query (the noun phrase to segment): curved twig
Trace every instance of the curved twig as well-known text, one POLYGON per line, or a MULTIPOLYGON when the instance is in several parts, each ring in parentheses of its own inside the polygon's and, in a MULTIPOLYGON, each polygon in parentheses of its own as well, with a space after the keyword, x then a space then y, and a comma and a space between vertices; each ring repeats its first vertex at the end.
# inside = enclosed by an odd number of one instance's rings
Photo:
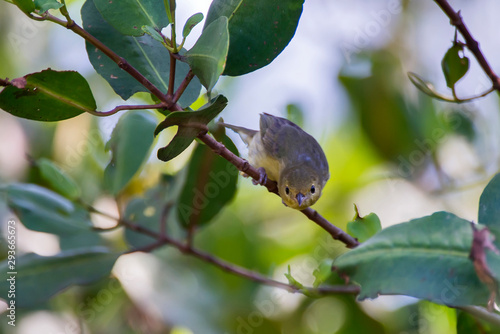
POLYGON ((456 12, 450 5, 447 0, 434 0, 436 3, 449 18, 452 25, 456 27, 461 34, 465 40, 466 46, 472 53, 475 57, 485 73, 489 77, 492 82, 494 89, 500 92, 500 79, 492 69, 489 64, 479 47, 479 44, 473 37, 465 24, 462 19, 460 12, 456 12))

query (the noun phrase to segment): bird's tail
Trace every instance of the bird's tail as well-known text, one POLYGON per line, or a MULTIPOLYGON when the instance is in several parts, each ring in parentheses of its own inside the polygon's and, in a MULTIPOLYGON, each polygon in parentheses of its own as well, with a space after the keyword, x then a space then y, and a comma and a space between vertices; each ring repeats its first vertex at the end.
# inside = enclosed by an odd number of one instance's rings
POLYGON ((249 129, 242 127, 229 124, 223 122, 219 122, 219 124, 223 125, 223 126, 232 130, 237 133, 246 144, 249 145, 253 138, 258 132, 259 131, 249 129))

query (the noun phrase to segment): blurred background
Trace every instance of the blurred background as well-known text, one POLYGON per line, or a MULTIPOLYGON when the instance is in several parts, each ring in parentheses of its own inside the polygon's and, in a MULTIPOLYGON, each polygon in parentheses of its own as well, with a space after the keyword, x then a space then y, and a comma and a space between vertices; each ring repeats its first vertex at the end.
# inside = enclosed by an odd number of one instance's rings
MULTIPOLYGON (((437 90, 451 97, 441 70, 441 59, 452 44, 455 29, 433 1, 376 0, 307 0, 296 34, 286 49, 268 66, 241 77, 222 77, 214 89, 228 97, 229 105, 221 114, 226 122, 258 129, 259 112, 291 117, 320 142, 329 160, 331 176, 321 200, 313 207, 342 229, 354 215, 353 203, 357 205, 362 216, 375 211, 384 227, 443 210, 476 222, 479 197, 484 186, 499 169, 499 107, 496 93, 464 105, 435 101, 419 92, 406 77, 409 70, 433 83, 437 90)), ((0 331, 11 333, 172 333, 179 334, 202 333, 458 333, 464 333, 475 320, 470 316, 445 307, 403 296, 387 296, 357 303, 352 296, 338 295, 315 299, 250 282, 166 247, 151 254, 138 253, 120 257, 113 270, 113 277, 87 287, 72 287, 37 310, 18 310, 18 325, 13 329, 1 320, 0 331)), ((241 177, 235 199, 211 223, 196 234, 196 246, 227 260, 285 282, 284 274, 290 264, 292 275, 303 284, 312 285, 314 269, 347 250, 342 244, 330 240, 329 235, 299 213, 283 206, 278 198, 241 177)), ((35 181, 27 156, 51 158, 83 187, 83 200, 117 217, 120 205, 102 191, 102 173, 110 157, 103 149, 120 115, 98 119, 88 114, 57 123, 37 123, 0 112, 0 183, 35 181)), ((79 71, 89 82, 101 111, 123 103, 104 80, 96 74, 88 60, 83 40, 60 26, 29 20, 14 5, 0 1, 0 77, 14 78, 48 68, 79 71)), ((492 0, 475 1, 453 1, 495 71, 500 50, 495 13, 500 11, 500 2, 492 0)), ((192 149, 167 164, 158 161, 155 148, 146 166, 127 189, 128 196, 140 195, 157 182, 160 174, 181 171, 192 149)), ((21 228, 18 233, 18 250, 52 256, 61 249, 57 237, 21 228)), ((457 96, 464 98, 477 95, 490 88, 490 81, 467 51, 472 67, 457 86, 457 96)), ((182 23, 194 12, 207 12, 210 0, 177 1, 177 20, 182 23)), ((123 230, 104 234, 117 249, 123 246, 123 230)), ((79 11, 84 1, 67 1, 72 17, 81 22, 79 11)), ((3 226, 11 215, 0 197, 0 221, 3 226)), ((166 131, 156 142, 156 148, 164 146, 174 133, 166 131)), ((246 149, 237 135, 229 134, 244 156, 246 149)), ((198 26, 185 44, 188 50, 202 28, 198 26)), ((95 217, 95 226, 111 226, 114 222, 95 217)), ((127 102, 139 102, 144 98, 139 93, 127 102)), ((5 312, 6 304, 0 300, 0 310, 5 312)), ((333 276, 331 283, 342 282, 333 276)))

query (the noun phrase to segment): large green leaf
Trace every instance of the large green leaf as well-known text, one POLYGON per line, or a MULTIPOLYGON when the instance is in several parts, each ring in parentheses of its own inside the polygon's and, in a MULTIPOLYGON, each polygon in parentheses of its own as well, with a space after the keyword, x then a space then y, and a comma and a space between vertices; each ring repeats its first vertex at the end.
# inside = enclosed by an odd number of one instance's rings
MULTIPOLYGON (((496 174, 484 189, 480 197, 479 205, 478 220, 480 224, 486 225, 494 237, 493 242, 497 249, 500 249, 500 219, 499 221, 500 213, 500 174, 496 174)), ((500 256, 490 251, 486 251, 487 261, 489 266, 498 281, 500 278, 500 256)))
POLYGON ((16 116, 33 120, 42 121, 58 121, 74 117, 84 112, 92 111, 96 111, 96 103, 89 86, 87 82, 78 72, 70 71, 66 71, 60 72, 48 69, 41 72, 29 74, 22 78, 15 79, 15 85, 10 85, 4 88, 0 93, 0 108, 16 116))
POLYGON ((389 227, 383 230, 356 248, 338 257, 334 263, 338 271, 361 286, 360 299, 374 298, 380 295, 398 294, 411 296, 449 305, 486 305, 489 295, 488 289, 478 280, 469 256, 472 240, 472 230, 470 222, 447 212, 437 212, 432 215, 389 227))
MULTIPOLYGON (((193 226, 199 226, 208 223, 234 196, 239 173, 237 168, 229 162, 221 157, 213 153, 211 149, 205 145, 198 145, 195 150, 190 160, 186 180, 178 202, 177 213, 179 220, 184 227, 193 226)), ((231 140, 224 133, 224 129, 216 138, 223 143, 229 150, 238 155, 237 149, 231 140)))
POLYGON ((46 257, 35 254, 27 254, 17 258, 16 269, 17 274, 12 276, 8 274, 9 270, 7 260, 0 263, 1 276, 0 283, 0 297, 9 300, 7 294, 9 290, 11 277, 15 275, 16 307, 34 307, 45 302, 55 294, 60 291, 72 285, 79 284, 88 284, 96 281, 110 274, 110 272, 116 260, 120 254, 112 253, 103 248, 98 247, 86 249, 64 251, 55 256, 46 257))
MULTIPOLYGON (((119 55, 127 60, 127 62, 135 68, 164 93, 167 93, 169 77, 170 61, 168 50, 158 41, 147 35, 140 37, 124 36, 105 21, 96 8, 92 0, 87 0, 81 10, 84 29, 94 36, 119 55)), ((125 100, 131 97, 135 92, 147 92, 146 88, 139 82, 123 70, 103 53, 86 41, 86 47, 89 58, 95 70, 109 83, 116 93, 125 100)), ((201 85, 198 79, 194 78, 184 92, 179 101, 182 106, 189 106, 199 97, 201 85)), ((190 69, 188 64, 181 62, 176 63, 175 89, 177 89, 182 81, 186 76, 190 69)))
POLYGON ((224 70, 229 44, 228 20, 224 15, 215 20, 203 30, 202 34, 199 38, 196 43, 185 55, 185 60, 190 66, 194 74, 198 77, 205 88, 210 92, 224 70))
POLYGON ((3 189, 6 191, 8 206, 17 214, 23 225, 32 230, 37 231, 51 233, 61 236, 66 236, 90 231, 92 226, 88 212, 83 208, 73 203, 67 199, 47 189, 34 184, 23 184, 19 183, 9 185, 3 189))
POLYGON ((184 151, 189 146, 204 127, 224 109, 228 102, 227 98, 222 95, 219 95, 213 99, 206 105, 194 112, 187 111, 173 112, 168 115, 163 122, 161 122, 155 130, 155 135, 156 135, 166 128, 176 125, 178 126, 177 133, 168 145, 158 150, 158 158, 163 161, 168 161, 174 158, 184 151))
POLYGON ((214 0, 211 5, 205 23, 205 29, 219 17, 226 16, 229 20, 230 45, 224 74, 234 76, 248 73, 267 65, 275 59, 288 44, 295 33, 302 11, 303 0, 214 0))
POLYGON ((491 228, 500 230, 500 219, 499 221, 500 213, 500 173, 495 175, 482 192, 479 203, 478 222, 481 224, 485 225, 491 229, 491 228))
POLYGON ((106 168, 104 174, 104 185, 106 189, 116 196, 128 183, 139 169, 149 154, 154 138, 153 134, 156 124, 156 119, 149 111, 130 111, 121 117, 112 133, 111 137, 106 146, 112 153, 112 157, 110 162, 106 168))
POLYGON ((145 25, 153 27, 158 30, 160 30, 168 25, 169 23, 164 4, 162 0, 121 0, 117 1, 101 0, 93 0, 96 7, 105 20, 118 31, 122 34, 133 36, 140 36, 144 34, 141 27, 145 25))

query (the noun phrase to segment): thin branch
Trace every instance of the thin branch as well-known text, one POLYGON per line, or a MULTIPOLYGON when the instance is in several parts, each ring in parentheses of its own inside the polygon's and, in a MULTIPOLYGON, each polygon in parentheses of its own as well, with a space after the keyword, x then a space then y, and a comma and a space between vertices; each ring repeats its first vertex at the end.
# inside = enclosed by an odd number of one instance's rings
MULTIPOLYGON (((222 157, 228 161, 241 171, 253 178, 255 180, 260 180, 260 175, 259 171, 245 160, 235 155, 223 145, 207 134, 206 132, 203 132, 197 137, 214 151, 218 155, 222 157)), ((301 211, 304 215, 328 232, 333 238, 342 242, 349 248, 353 248, 359 245, 359 243, 356 239, 349 235, 341 229, 332 224, 318 213, 318 212, 311 208, 307 208, 301 211)), ((277 183, 268 179, 264 185, 268 190, 268 191, 279 195, 277 183)))
POLYGON ((186 76, 183 80, 174 94, 173 98, 172 99, 173 103, 177 103, 177 102, 180 98, 191 81, 194 77, 194 73, 190 69, 189 71, 186 76))
MULTIPOLYGON (((170 61, 170 65, 169 80, 167 96, 170 98, 173 97, 174 92, 175 78, 176 62, 176 58, 174 57, 173 56, 171 52, 169 52, 170 61)), ((175 100, 174 104, 176 102, 175 100)))
POLYGON ((166 108, 166 104, 164 103, 158 103, 160 104, 148 105, 121 105, 114 108, 110 110, 105 112, 95 111, 87 111, 91 114, 97 116, 109 116, 123 110, 134 110, 151 109, 155 109, 166 108))
POLYGON ((221 259, 213 255, 197 249, 185 244, 166 235, 163 235, 147 228, 129 221, 110 216, 109 214, 102 212, 91 206, 86 205, 87 209, 92 212, 115 219, 119 226, 123 226, 129 229, 149 236, 155 239, 155 242, 147 246, 127 251, 126 254, 140 251, 149 252, 165 245, 169 245, 174 247, 184 254, 190 255, 215 266, 225 271, 266 285, 284 289, 291 292, 298 292, 323 295, 326 294, 358 294, 360 290, 358 286, 354 285, 332 285, 315 288, 309 287, 299 287, 271 279, 261 274, 221 259))
POLYGON ((450 23, 458 29, 465 40, 467 48, 471 51, 484 71, 488 76, 492 82, 494 89, 500 92, 500 79, 495 73, 490 66, 479 47, 479 43, 473 38, 470 32, 465 24, 462 19, 460 12, 456 12, 450 5, 447 0, 434 0, 436 3, 450 19, 450 23))
POLYGON ((49 14, 42 16, 41 19, 50 21, 60 25, 72 31, 83 38, 101 51, 113 61, 122 69, 126 71, 161 101, 166 103, 170 102, 166 95, 160 90, 142 74, 125 60, 100 41, 74 22, 67 22, 49 14))

